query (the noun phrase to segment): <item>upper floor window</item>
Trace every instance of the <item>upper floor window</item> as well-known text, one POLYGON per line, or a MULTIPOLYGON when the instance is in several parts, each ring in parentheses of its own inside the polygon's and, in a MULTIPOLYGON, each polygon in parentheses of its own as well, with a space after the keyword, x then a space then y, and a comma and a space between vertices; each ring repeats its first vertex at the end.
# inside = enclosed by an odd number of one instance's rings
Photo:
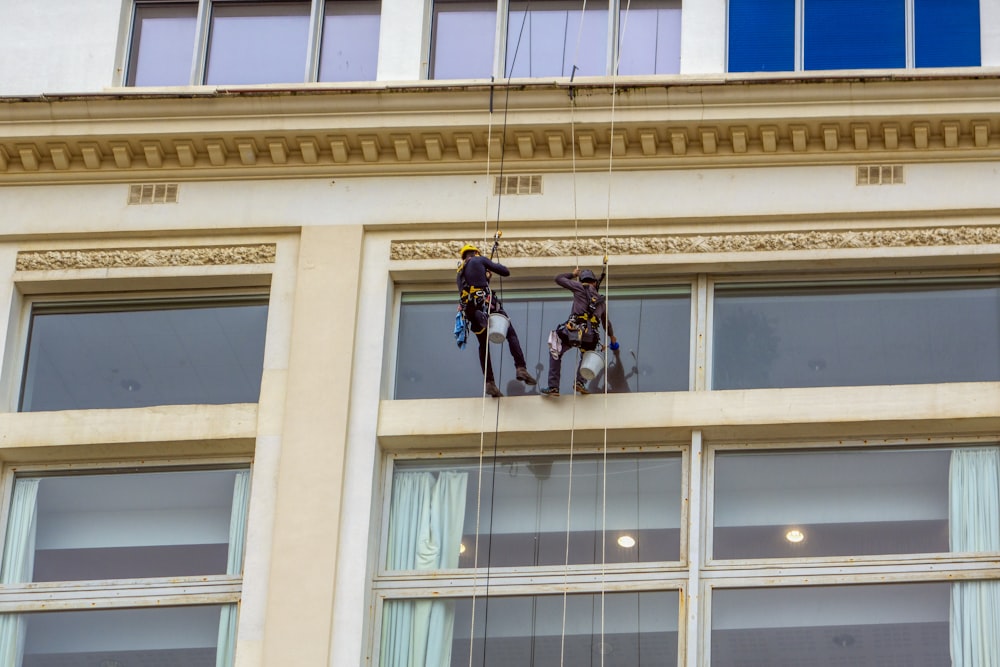
MULTIPOLYGON (((670 288, 611 288, 608 293, 608 313, 620 346, 616 352, 609 352, 607 374, 609 392, 684 391, 690 387, 690 347, 691 299, 689 286, 670 288)), ((481 396, 483 377, 478 365, 475 337, 471 338, 465 350, 458 349, 450 335, 428 335, 452 325, 456 313, 457 295, 407 293, 403 295, 400 311, 394 398, 448 398, 481 396)), ((529 370, 544 379, 549 359, 547 340, 551 331, 569 316, 572 296, 566 290, 539 290, 505 294, 503 303, 520 339, 529 370)), ((515 380, 513 363, 505 345, 491 347, 496 353, 492 360, 498 385, 507 396, 524 394, 526 386, 515 380)), ((562 375, 562 393, 572 393, 573 372, 565 370, 562 375)), ((590 382, 589 389, 597 394, 604 391, 604 372, 590 382)), ((566 357, 563 369, 570 369, 575 360, 574 353, 566 357)))
POLYGON ((213 404, 257 402, 260 390, 267 311, 266 301, 260 297, 248 297, 243 300, 216 300, 144 301, 37 304, 32 308, 20 403, 20 411, 139 407, 170 404, 213 404))
POLYGON ((160 2, 150 0, 135 3, 126 81, 128 85, 153 86, 288 83, 315 81, 370 81, 376 78, 380 7, 378 0, 354 0, 245 2, 232 0, 203 0, 187 2, 160 2), (322 25, 318 39, 311 32, 310 25, 322 25))
POLYGON ((974 66, 980 65, 979 0, 729 0, 729 41, 728 68, 731 72, 974 66))
POLYGON ((881 385, 1000 381, 1000 285, 994 280, 969 282, 879 281, 820 285, 806 284, 784 286, 739 284, 717 286, 713 295, 712 388, 717 389, 881 385))
POLYGON ((436 79, 459 78, 488 78, 497 74, 493 54, 500 53, 504 77, 559 77, 605 75, 613 72, 617 61, 619 74, 658 74, 678 72, 680 47, 680 2, 676 0, 646 0, 630 3, 612 1, 606 5, 587 6, 563 0, 549 0, 541 2, 436 0, 434 7, 430 77, 436 79), (617 35, 612 48, 607 48, 611 35, 617 35), (506 30, 497 31, 498 21, 506 30))

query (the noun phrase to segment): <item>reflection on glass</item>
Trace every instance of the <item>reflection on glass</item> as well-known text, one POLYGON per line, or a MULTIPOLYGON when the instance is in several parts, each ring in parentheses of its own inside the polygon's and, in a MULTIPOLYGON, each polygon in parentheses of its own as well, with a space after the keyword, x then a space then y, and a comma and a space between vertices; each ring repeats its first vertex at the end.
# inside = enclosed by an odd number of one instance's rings
POLYGON ((101 310, 34 309, 20 405, 21 411, 138 407, 172 404, 210 404, 258 402, 262 370, 267 305, 255 303, 251 305, 164 305, 155 309, 101 310))
POLYGON ((506 459, 485 463, 482 475, 483 493, 478 493, 479 473, 478 462, 431 463, 400 463, 395 467, 389 525, 388 570, 567 565, 584 564, 678 561, 680 557, 680 531, 682 491, 682 457, 678 454, 649 454, 609 457, 606 471, 601 457, 575 456, 571 467, 568 457, 533 457, 526 459, 506 459), (446 553, 435 555, 432 563, 420 551, 422 526, 437 535, 437 542, 446 553), (438 499, 430 510, 424 503, 430 497, 438 499), (572 510, 567 522, 567 502, 572 510))
MULTIPOLYGON (((120 665, 124 667, 159 667, 165 665, 183 665, 187 667, 216 667, 220 618, 225 607, 217 605, 30 613, 18 616, 26 629, 22 667, 50 667, 56 665, 120 665)), ((230 665, 231 661, 222 661, 217 665, 230 665)))
POLYGON ((213 8, 207 64, 206 84, 249 84, 301 82, 305 80, 310 7, 309 2, 273 2, 269 3, 214 3, 213 8))
POLYGON ((242 534, 231 535, 231 516, 245 510, 245 486, 237 486, 237 480, 245 483, 247 473, 234 470, 206 470, 145 473, 101 474, 18 478, 9 515, 5 557, 4 582, 70 581, 226 574, 230 540, 241 544, 242 534))
MULTIPOLYGON (((953 464, 951 450, 840 451, 734 453, 718 452, 715 458, 713 557, 719 559, 824 557, 949 552, 949 477, 953 464)), ((970 493, 978 494, 981 489, 970 489, 970 493)))
POLYGON ((197 6, 194 2, 182 4, 136 4, 127 85, 140 86, 177 86, 190 84, 197 6))
POLYGON ((497 13, 496 1, 476 2, 455 2, 444 0, 437 0, 434 4, 431 65, 429 76, 433 79, 490 78, 493 71, 493 60, 497 13))
POLYGON ((602 75, 607 74, 607 41, 608 19, 607 6, 581 9, 580 3, 563 0, 549 0, 538 2, 510 2, 508 19, 505 77, 571 76, 576 65, 575 76, 602 75))
POLYGON ((909 667, 943 667, 952 665, 949 649, 949 610, 951 587, 946 583, 909 583, 878 585, 784 587, 764 589, 715 589, 712 594, 711 666, 724 667, 739 665, 767 665, 771 667, 830 666, 837 665, 905 665, 909 667))
MULTIPOLYGON (((608 357, 608 392, 686 391, 689 387, 690 295, 688 291, 671 294, 649 290, 628 292, 611 290, 608 298, 610 318, 621 346, 608 357)), ((445 398, 482 396, 483 378, 477 355, 477 341, 471 335, 464 351, 458 348, 451 333, 456 312, 457 299, 450 296, 404 295, 401 307, 396 367, 395 398, 445 398)), ((549 332, 569 316, 571 303, 568 291, 517 294, 504 299, 504 306, 518 334, 530 370, 543 383, 547 373, 549 357, 547 342, 549 332)), ((515 381, 515 371, 507 346, 491 345, 490 350, 498 386, 508 396, 538 393, 536 388, 515 381)), ((564 356, 561 392, 565 395, 571 394, 578 353, 572 350, 564 356)), ((587 386, 592 393, 604 393, 605 379, 603 371, 587 386)))
POLYGON ((320 60, 319 80, 323 82, 364 81, 374 81, 376 77, 379 38, 380 2, 374 1, 329 0, 326 4, 320 60))
POLYGON ((644 0, 628 3, 621 3, 619 22, 619 54, 618 73, 623 75, 638 74, 674 74, 680 71, 681 3, 677 0, 644 0))
POLYGON ((474 665, 484 667, 495 665, 601 665, 605 667, 664 667, 677 664, 679 597, 676 591, 607 594, 598 594, 550 595, 476 598, 474 615, 471 598, 424 600, 389 600, 384 605, 380 659, 381 667, 395 667, 408 664, 405 660, 411 646, 421 645, 430 659, 421 663, 446 666, 474 665), (419 618, 427 611, 433 620, 430 624, 419 623, 419 618))
POLYGON ((955 285, 872 285, 849 287, 750 288, 720 287, 715 292, 713 335, 713 389, 911 384, 1000 380, 1000 287, 993 283, 955 285))

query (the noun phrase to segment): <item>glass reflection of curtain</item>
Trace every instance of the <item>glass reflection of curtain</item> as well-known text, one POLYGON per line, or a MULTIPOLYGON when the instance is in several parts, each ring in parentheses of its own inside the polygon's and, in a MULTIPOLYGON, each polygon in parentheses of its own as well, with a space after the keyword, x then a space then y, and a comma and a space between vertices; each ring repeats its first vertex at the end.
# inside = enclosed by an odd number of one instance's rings
MULTIPOLYGON (((250 470, 237 471, 235 477, 230 524, 226 575, 237 575, 242 572, 243 558, 246 536, 246 526, 250 481, 250 470)), ((230 667, 234 660, 238 610, 237 604, 223 605, 220 615, 216 664, 217 667, 230 667)))
MULTIPOLYGON (((37 524, 37 498, 40 479, 18 479, 15 483, 11 505, 3 556, 3 566, 0 572, 0 583, 7 584, 30 582, 33 574, 35 543, 37 524)), ((26 620, 22 614, 2 614, 0 618, 0 665, 20 666, 23 655, 26 632, 26 620)))
MULTIPOLYGON (((979 448, 975 449, 957 449, 951 454, 949 489, 950 497, 949 508, 950 550, 957 553, 1000 551, 1000 448, 979 448)), ((983 667, 1000 665, 1000 581, 966 581, 953 583, 951 605, 951 651, 953 667, 983 667)))
MULTIPOLYGON (((387 568, 391 570, 428 570, 457 568, 463 527, 468 473, 443 471, 436 476, 429 472, 398 472, 394 478, 388 540, 387 568)), ((383 615, 380 661, 381 667, 439 667, 451 664, 451 649, 454 625, 454 600, 391 600, 386 602, 383 615)))

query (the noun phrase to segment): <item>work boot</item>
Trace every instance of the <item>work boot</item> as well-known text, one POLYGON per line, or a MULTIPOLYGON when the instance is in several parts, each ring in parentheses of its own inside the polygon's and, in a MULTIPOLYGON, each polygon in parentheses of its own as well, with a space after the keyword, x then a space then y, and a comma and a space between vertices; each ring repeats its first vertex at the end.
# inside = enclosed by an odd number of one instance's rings
POLYGON ((557 397, 559 396, 559 391, 558 387, 544 387, 539 390, 539 393, 544 396, 557 397))
POLYGON ((583 382, 577 381, 575 384, 575 391, 582 395, 586 395, 591 393, 583 382))
POLYGON ((530 373, 525 367, 517 367, 516 370, 516 379, 528 385, 537 385, 537 380, 530 373))
POLYGON ((503 396, 502 392, 498 388, 493 381, 487 381, 485 384, 485 393, 492 397, 498 398, 503 396))

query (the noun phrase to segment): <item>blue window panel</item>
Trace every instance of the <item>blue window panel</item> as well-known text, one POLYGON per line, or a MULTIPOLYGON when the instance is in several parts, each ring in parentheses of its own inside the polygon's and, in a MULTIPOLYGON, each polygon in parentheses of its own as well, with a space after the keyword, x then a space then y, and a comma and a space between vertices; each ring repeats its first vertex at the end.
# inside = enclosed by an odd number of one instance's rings
POLYGON ((728 72, 778 71, 793 71, 795 67, 794 57, 795 47, 795 0, 730 0, 729 7, 728 72))
POLYGON ((977 66, 981 65, 979 6, 978 0, 915 0, 915 38, 916 44, 915 63, 916 67, 936 67, 977 66))
POLYGON ((905 9, 904 0, 808 0, 805 4, 804 37, 804 69, 809 70, 904 68, 906 64, 905 9))

